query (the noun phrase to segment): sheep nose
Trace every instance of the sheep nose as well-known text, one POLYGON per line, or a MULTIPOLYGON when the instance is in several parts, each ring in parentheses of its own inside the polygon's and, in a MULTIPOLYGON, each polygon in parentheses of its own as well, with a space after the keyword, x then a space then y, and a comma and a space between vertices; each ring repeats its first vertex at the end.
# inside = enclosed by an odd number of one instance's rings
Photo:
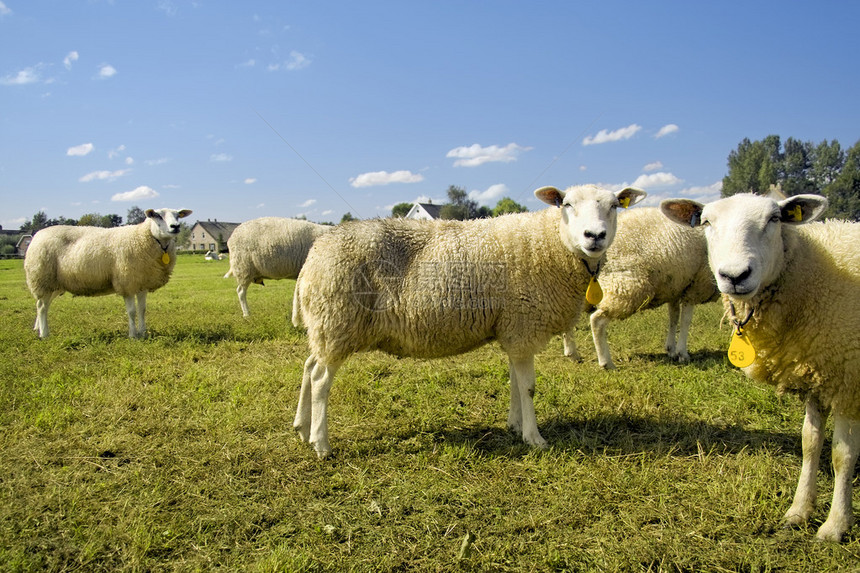
POLYGON ((595 232, 593 231, 587 230, 583 233, 585 237, 593 241, 600 241, 606 239, 606 231, 595 232))
POLYGON ((751 267, 747 266, 746 268, 737 273, 733 271, 722 270, 718 272, 721 278, 735 286, 742 283, 748 279, 752 273, 751 267))
POLYGON ((178 233, 180 230, 180 225, 178 224, 172 224, 169 226, 170 228, 171 233, 178 233))

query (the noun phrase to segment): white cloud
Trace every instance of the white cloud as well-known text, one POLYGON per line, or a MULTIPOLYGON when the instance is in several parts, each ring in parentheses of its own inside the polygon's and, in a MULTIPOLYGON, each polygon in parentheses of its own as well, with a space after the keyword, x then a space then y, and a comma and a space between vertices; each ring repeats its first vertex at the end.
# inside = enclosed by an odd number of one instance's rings
POLYGON ((39 76, 35 68, 31 67, 20 71, 15 74, 6 76, 0 79, 0 85, 6 85, 10 86, 15 85, 26 85, 38 82, 39 80, 39 76))
POLYGON ((478 191, 476 190, 470 191, 468 195, 470 199, 474 200, 480 203, 486 203, 508 193, 509 191, 507 185, 502 184, 491 185, 486 191, 478 191))
POLYGON ((484 147, 478 144, 474 144, 470 146, 463 146, 452 149, 445 156, 449 158, 455 158, 454 166, 472 167, 481 165, 488 162, 510 162, 515 161, 520 153, 532 149, 531 147, 526 147, 520 146, 514 143, 511 143, 503 147, 495 145, 484 147))
POLYGON ((321 212, 321 216, 326 216, 332 214, 334 211, 332 209, 328 209, 326 210, 321 212))
POLYGON ((679 131, 679 127, 675 124, 668 124, 663 126, 654 137, 657 139, 661 138, 665 136, 679 131))
POLYGON ((641 188, 647 190, 652 187, 664 187, 678 184, 684 182, 671 173, 663 172, 659 172, 651 174, 639 176, 632 184, 633 187, 641 188))
POLYGON ((225 153, 218 154, 213 154, 209 157, 211 162, 229 162, 233 160, 232 156, 225 153))
POLYGON ((258 180, 255 178, 251 177, 244 179, 244 183, 249 185, 254 183, 258 180))
POLYGON ((4 16, 11 15, 12 11, 6 6, 4 2, 0 1, 0 16, 4 16))
POLYGON ((298 206, 302 208, 306 208, 311 206, 315 204, 317 201, 316 199, 308 199, 298 206))
POLYGON ((149 166, 156 166, 164 164, 170 161, 170 159, 168 158, 159 158, 157 159, 147 160, 146 159, 145 164, 149 166))
POLYGON ((310 65, 311 61, 307 57, 300 53, 296 51, 290 51, 290 58, 285 65, 287 70, 292 71, 299 70, 304 68, 310 65))
POLYGON ((718 181, 708 186, 696 186, 676 191, 649 192, 649 194, 641 204, 643 206, 658 206, 663 200, 671 198, 688 198, 703 203, 707 203, 719 199, 722 191, 722 181, 718 181))
POLYGON ((410 171, 406 170, 401 170, 391 173, 384 171, 370 172, 359 175, 349 180, 352 187, 358 188, 383 185, 387 185, 393 183, 414 183, 423 181, 424 177, 420 174, 414 174, 410 171))
POLYGON ((111 150, 109 150, 108 155, 108 159, 113 159, 126 149, 125 145, 121 145, 116 148, 117 149, 111 150))
POLYGON ((153 189, 147 186, 139 186, 133 190, 116 194, 111 197, 111 201, 121 202, 126 201, 136 201, 144 199, 152 199, 158 197, 159 193, 153 189))
POLYGON ((64 58, 63 62, 65 67, 70 70, 72 66, 72 63, 79 59, 79 55, 77 51, 72 51, 64 58))
POLYGON ((86 143, 68 148, 67 153, 68 156, 85 156, 95 149, 93 143, 86 143))
POLYGON ((588 170, 586 169, 588 169, 586 165, 580 165, 579 167, 579 171, 583 172, 588 170))
POLYGON ((252 58, 240 64, 239 63, 239 67, 253 67, 257 64, 256 63, 255 59, 252 58))
POLYGON ((582 144, 585 146, 629 139, 642 129, 642 127, 635 123, 625 127, 621 128, 611 132, 607 130, 602 130, 595 135, 585 137, 582 144))
POLYGON ((663 166, 662 162, 658 161, 656 161, 646 165, 643 167, 643 171, 649 172, 650 171, 654 171, 662 168, 663 166))
POLYGON ((289 71, 295 71, 303 69, 307 67, 311 64, 311 60, 304 55, 297 51, 294 50, 290 52, 290 58, 282 63, 269 64, 266 69, 269 71, 277 71, 281 69, 289 71))
POLYGON ((117 71, 112 65, 108 64, 103 64, 99 67, 98 78, 101 79, 106 79, 112 77, 116 75, 117 71))
POLYGON ((92 172, 83 176, 79 180, 79 182, 89 182, 97 180, 106 180, 111 181, 125 175, 131 171, 130 169, 126 169, 122 170, 110 171, 105 170, 92 172))
POLYGON ((134 164, 134 160, 133 158, 129 156, 130 157, 126 157, 124 161, 126 165, 132 165, 134 164))

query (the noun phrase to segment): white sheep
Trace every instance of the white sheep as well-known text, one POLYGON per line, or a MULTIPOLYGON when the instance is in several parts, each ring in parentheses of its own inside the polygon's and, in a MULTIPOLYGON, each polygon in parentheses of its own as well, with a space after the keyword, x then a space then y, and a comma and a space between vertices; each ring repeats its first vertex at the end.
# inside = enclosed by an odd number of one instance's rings
MULTIPOLYGON (((671 359, 688 362, 687 339, 695 305, 717 299, 718 292, 707 264, 707 253, 704 235, 701 229, 684 228, 671 222, 656 208, 641 208, 619 214, 616 238, 607 251, 605 263, 598 274, 604 295, 589 319, 599 365, 606 369, 614 369, 607 337, 607 328, 610 320, 622 320, 641 310, 656 308, 666 304, 669 311, 668 331, 665 347, 671 359)), ((564 336, 565 354, 576 361, 580 358, 571 332, 564 336)))
POLYGON ((521 434, 525 443, 543 448, 547 444, 537 429, 533 400, 535 385, 534 357, 554 335, 564 332, 581 310, 584 293, 616 232, 616 208, 636 204, 646 193, 630 188, 613 193, 589 184, 562 191, 550 186, 535 190, 536 197, 560 208, 472 221, 417 221, 401 219, 368 220, 344 225, 316 241, 299 276, 294 293, 293 323, 307 327, 311 356, 306 360, 294 426, 301 439, 312 444, 320 458, 330 454, 327 419, 327 400, 334 374, 352 353, 377 349, 399 356, 430 358, 461 354, 495 340, 509 356, 511 400, 507 425, 521 434))
POLYGON ((816 480, 824 437, 824 424, 830 411, 834 417, 832 460, 835 476, 834 492, 829 515, 816 534, 819 539, 839 541, 853 523, 851 483, 860 446, 860 287, 860 225, 836 221, 804 225, 818 218, 828 205, 825 198, 815 195, 799 195, 779 201, 749 194, 740 194, 705 205, 681 199, 663 201, 661 208, 670 219, 687 226, 704 225, 711 268, 735 328, 729 350, 729 359, 750 377, 776 386, 777 391, 798 394, 805 402, 806 410, 802 433, 803 464, 793 503, 784 517, 788 525, 804 524, 813 512, 817 496, 816 480))
POLYGON ((54 226, 43 229, 35 234, 26 255, 24 265, 27 284, 36 301, 37 314, 34 328, 42 339, 49 336, 47 316, 49 306, 54 298, 66 292, 82 296, 94 296, 115 293, 123 296, 128 316, 130 338, 144 337, 145 331, 146 294, 166 285, 176 262, 175 239, 180 231, 179 219, 192 214, 190 210, 148 209, 145 220, 139 224, 113 228, 81 226, 54 226))
POLYGON ((332 225, 322 225, 295 219, 275 217, 262 217, 242 223, 233 232, 227 243, 230 256, 230 268, 224 278, 234 276, 238 282, 237 293, 244 318, 250 316, 247 300, 247 289, 251 283, 263 285, 264 279, 296 279, 315 238, 333 229, 332 225))

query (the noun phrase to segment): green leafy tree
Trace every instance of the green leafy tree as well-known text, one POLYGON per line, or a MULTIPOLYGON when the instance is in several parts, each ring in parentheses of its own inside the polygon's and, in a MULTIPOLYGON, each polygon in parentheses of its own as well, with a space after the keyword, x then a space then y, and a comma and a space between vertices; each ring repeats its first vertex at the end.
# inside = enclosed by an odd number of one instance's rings
POLYGON ((822 190, 836 180, 842 170, 846 160, 846 156, 838 141, 834 140, 829 143, 825 140, 816 146, 809 175, 813 182, 816 189, 822 190))
POLYGON ((771 135, 761 141, 751 142, 747 137, 740 143, 737 149, 731 152, 728 158, 729 173, 723 179, 722 196, 726 197, 739 193, 751 192, 761 194, 765 194, 769 191, 770 187, 778 182, 778 167, 780 160, 780 137, 775 135, 771 135))
POLYGON ((145 212, 137 206, 133 206, 127 211, 126 222, 127 225, 134 225, 143 222, 146 218, 145 212))
POLYGON ((526 207, 516 202, 509 197, 503 197, 492 210, 492 216, 499 216, 505 214, 527 212, 528 210, 526 207))
POLYGON ((447 219, 463 220, 487 217, 491 215, 490 209, 486 207, 480 207, 476 201, 468 198, 468 194, 463 188, 452 185, 450 185, 447 192, 449 202, 440 208, 440 218, 447 219))
POLYGON ((824 188, 824 194, 828 198, 829 204, 827 215, 831 217, 844 218, 853 221, 860 221, 860 140, 847 152, 840 171, 831 184, 824 188))
POLYGON ((392 207, 392 217, 404 217, 408 214, 412 207, 413 203, 403 202, 397 204, 392 207))
POLYGON ((343 223, 345 222, 357 220, 357 218, 352 215, 351 212, 346 212, 342 217, 340 222, 343 223))
POLYGON ((31 220, 21 225, 20 230, 23 233, 32 234, 52 224, 45 212, 41 210, 34 214, 31 220))

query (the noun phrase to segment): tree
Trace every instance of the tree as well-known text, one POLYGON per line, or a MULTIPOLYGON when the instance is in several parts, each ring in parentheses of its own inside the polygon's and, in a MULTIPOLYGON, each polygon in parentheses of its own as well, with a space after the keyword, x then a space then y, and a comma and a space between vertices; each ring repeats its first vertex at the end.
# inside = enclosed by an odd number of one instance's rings
POLYGON ((778 182, 777 169, 780 160, 780 137, 775 135, 770 135, 761 141, 751 142, 748 138, 744 138, 735 151, 730 152, 728 159, 729 174, 723 178, 722 196, 726 197, 739 193, 751 192, 765 195, 769 191, 770 187, 778 182))
POLYGON ((413 203, 403 202, 397 204, 392 207, 392 217, 404 217, 408 214, 412 207, 413 203))
POLYGON ((352 212, 346 212, 342 217, 340 222, 343 223, 345 222, 357 220, 351 213, 352 212))
POLYGON ((126 222, 127 225, 134 225, 143 222, 146 218, 145 212, 137 206, 133 206, 127 211, 126 222))
POLYGON ((40 210, 32 216, 32 220, 21 225, 20 230, 23 233, 33 234, 42 229, 53 224, 48 218, 45 212, 40 210))
POLYGON ((526 207, 516 202, 509 197, 503 197, 492 210, 492 216, 499 216, 505 214, 527 212, 528 210, 526 207))
POLYGON ((843 218, 853 221, 860 221, 860 140, 847 152, 840 171, 831 184, 824 188, 824 193, 830 203, 826 216, 843 218))
POLYGON ((491 213, 490 209, 486 207, 480 207, 476 201, 468 198, 468 194, 463 188, 452 185, 450 185, 447 192, 450 203, 443 205, 440 209, 440 218, 447 219, 463 220, 488 217, 491 213))

